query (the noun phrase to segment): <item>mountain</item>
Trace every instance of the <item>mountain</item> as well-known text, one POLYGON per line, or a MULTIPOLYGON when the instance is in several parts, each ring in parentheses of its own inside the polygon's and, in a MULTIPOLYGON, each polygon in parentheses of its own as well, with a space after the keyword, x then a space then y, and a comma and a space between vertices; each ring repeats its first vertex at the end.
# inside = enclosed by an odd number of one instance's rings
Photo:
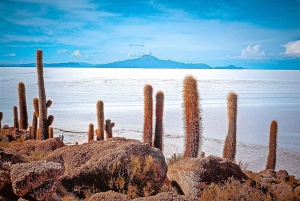
MULTIPOLYGON (((92 64, 81 62, 56 63, 44 63, 44 67, 64 67, 87 68, 91 67, 98 68, 171 68, 194 69, 244 69, 241 67, 237 67, 232 65, 228 66, 220 67, 210 67, 209 65, 201 63, 195 64, 189 64, 167 60, 161 60, 151 55, 146 54, 138 58, 104 64, 92 64)), ((0 67, 35 67, 35 63, 30 63, 28 64, 15 64, 5 65, 1 64, 0 67)))

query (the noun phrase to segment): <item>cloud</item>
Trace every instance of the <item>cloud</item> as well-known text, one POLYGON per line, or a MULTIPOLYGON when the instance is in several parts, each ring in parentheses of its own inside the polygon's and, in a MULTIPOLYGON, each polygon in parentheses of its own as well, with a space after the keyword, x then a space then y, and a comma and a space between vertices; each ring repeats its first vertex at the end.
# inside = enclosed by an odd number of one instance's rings
POLYGON ((11 54, 6 54, 2 56, 15 57, 16 55, 16 53, 9 53, 11 54))
POLYGON ((300 40, 298 40, 296 41, 290 42, 284 45, 284 46, 286 49, 287 50, 283 53, 286 55, 291 56, 300 56, 300 40))
POLYGON ((254 47, 248 46, 247 47, 247 48, 241 50, 241 55, 238 57, 236 58, 247 59, 261 59, 266 57, 266 55, 262 48, 262 46, 258 44, 259 45, 252 46, 254 47))
POLYGON ((129 44, 130 47, 144 47, 144 45, 142 44, 129 44))
POLYGON ((68 53, 70 52, 67 50, 57 50, 58 55, 59 54, 63 54, 68 53))
POLYGON ((80 50, 76 50, 72 53, 71 57, 79 58, 83 58, 84 57, 80 52, 80 50))

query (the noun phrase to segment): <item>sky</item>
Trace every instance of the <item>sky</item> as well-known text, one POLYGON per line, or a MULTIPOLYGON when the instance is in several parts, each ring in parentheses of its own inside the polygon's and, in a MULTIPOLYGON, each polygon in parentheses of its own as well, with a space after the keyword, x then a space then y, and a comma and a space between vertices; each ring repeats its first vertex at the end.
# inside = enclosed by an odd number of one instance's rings
POLYGON ((189 63, 205 63, 212 66, 219 66, 234 65, 246 67, 255 67, 275 64, 300 66, 300 0, 283 0, 226 0, 222 1, 210 0, 133 0, 129 1, 121 0, 48 0, 0 0, 0 24, 1 28, 0 37, 0 64, 19 63, 34 63, 37 49, 43 49, 43 58, 45 63, 83 62, 95 64, 101 64, 124 60, 137 58, 145 54, 150 54, 160 59, 189 63))

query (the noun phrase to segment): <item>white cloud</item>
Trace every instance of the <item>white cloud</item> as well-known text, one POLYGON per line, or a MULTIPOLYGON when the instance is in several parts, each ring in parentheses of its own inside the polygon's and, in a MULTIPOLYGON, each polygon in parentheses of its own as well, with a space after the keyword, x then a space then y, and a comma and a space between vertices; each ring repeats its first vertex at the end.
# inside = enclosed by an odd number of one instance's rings
POLYGON ((67 50, 57 50, 57 53, 60 54, 69 53, 69 51, 67 50))
POLYGON ((15 57, 16 55, 16 53, 12 53, 3 55, 4 56, 15 57))
POLYGON ((300 56, 300 40, 298 40, 296 41, 290 42, 284 45, 284 46, 286 49, 287 50, 283 53, 286 55, 295 56, 300 56))
POLYGON ((252 46, 254 47, 248 46, 246 47, 248 48, 241 50, 241 55, 237 58, 248 59, 261 59, 265 57, 266 55, 262 48, 262 46, 258 44, 259 45, 252 46))
POLYGON ((80 50, 76 50, 72 53, 71 57, 79 58, 83 58, 83 56, 80 52, 80 50))

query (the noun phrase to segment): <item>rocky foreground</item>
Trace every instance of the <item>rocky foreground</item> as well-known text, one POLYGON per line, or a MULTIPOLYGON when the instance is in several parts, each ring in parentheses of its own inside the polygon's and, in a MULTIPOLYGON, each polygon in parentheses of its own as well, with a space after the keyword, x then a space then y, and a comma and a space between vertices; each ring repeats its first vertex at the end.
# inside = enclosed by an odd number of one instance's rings
POLYGON ((160 150, 137 140, 121 138, 113 138, 102 141, 93 141, 80 145, 65 146, 59 138, 52 138, 44 141, 32 140, 16 140, 20 142, 10 142, 7 138, 0 145, 0 200, 10 201, 17 200, 45 200, 49 201, 64 200, 88 200, 92 201, 103 200, 187 200, 279 200, 300 200, 300 180, 290 175, 284 170, 277 171, 271 170, 265 170, 258 173, 242 170, 240 166, 228 160, 215 156, 211 156, 200 158, 185 158, 171 164, 167 165, 165 158, 160 150))

